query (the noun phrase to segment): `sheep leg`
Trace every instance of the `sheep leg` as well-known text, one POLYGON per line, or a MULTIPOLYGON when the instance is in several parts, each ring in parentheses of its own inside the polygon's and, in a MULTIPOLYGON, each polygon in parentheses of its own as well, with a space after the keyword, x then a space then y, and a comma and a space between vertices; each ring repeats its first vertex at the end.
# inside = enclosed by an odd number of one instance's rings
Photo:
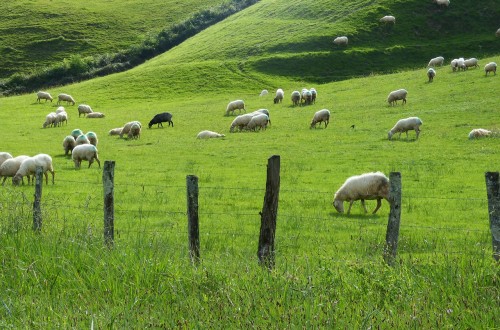
POLYGON ((416 139, 418 139, 420 131, 418 128, 414 131, 416 131, 416 139))
POLYGON ((48 176, 47 172, 48 171, 44 172, 44 174, 46 181, 46 185, 48 185, 48 176))
POLYGON ((368 212, 366 207, 365 200, 363 199, 361 199, 361 203, 364 209, 365 213, 367 213, 368 212))
POLYGON ((7 178, 7 176, 4 176, 3 178, 2 185, 3 187, 7 178))
POLYGON ((373 214, 375 214, 381 206, 381 198, 378 198, 377 201, 377 205, 375 209, 372 213, 373 214))
POLYGON ((351 200, 349 206, 347 213, 347 215, 349 215, 351 210, 351 208, 353 204, 354 200, 351 200))

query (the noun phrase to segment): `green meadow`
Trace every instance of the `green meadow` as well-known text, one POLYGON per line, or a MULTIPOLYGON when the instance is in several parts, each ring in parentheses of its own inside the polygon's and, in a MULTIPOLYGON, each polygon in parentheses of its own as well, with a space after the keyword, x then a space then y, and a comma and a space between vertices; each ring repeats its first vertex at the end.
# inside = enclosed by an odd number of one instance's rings
MULTIPOLYGON (((451 28, 463 1, 444 10, 431 3, 392 1, 317 2, 304 12, 305 1, 261 1, 207 29, 173 49, 129 71, 74 84, 47 89, 54 97, 63 92, 74 96, 77 105, 64 105, 70 117, 67 125, 42 129, 45 116, 57 108, 56 101, 36 103, 36 93, 0 98, 1 150, 16 155, 51 154, 55 171, 55 184, 43 185, 42 206, 43 227, 39 234, 32 231, 34 185, 12 186, 9 178, 0 191, 0 327, 10 329, 97 328, 227 328, 384 328, 498 328, 500 298, 498 265, 493 258, 484 173, 499 170, 498 136, 469 141, 468 134, 474 127, 499 131, 498 101, 499 75, 485 75, 483 66, 490 61, 500 62, 498 42, 490 30, 468 20, 484 48, 469 49, 470 35, 460 44, 449 32, 439 34, 440 41, 449 36, 450 44, 438 45, 446 59, 432 83, 427 83, 426 62, 442 53, 428 50, 432 39, 430 31, 404 39, 400 34, 415 29, 411 19, 433 14, 449 17, 442 24, 451 28), (376 215, 365 214, 357 201, 349 215, 337 213, 332 205, 334 193, 349 176, 372 171, 402 173, 402 216, 396 265, 388 266, 382 257, 390 205, 385 200, 376 215), (76 170, 70 157, 63 156, 62 140, 76 128, 97 133, 100 162, 115 160, 115 245, 110 249, 103 243, 103 202, 102 169, 95 164, 76 170), (281 156, 280 189, 276 237, 276 268, 270 272, 258 265, 257 247, 269 156, 281 156), (186 175, 198 176, 201 260, 197 267, 190 262, 187 238, 186 175), (235 116, 224 116, 227 102, 243 98, 248 112, 263 108, 270 111, 271 125, 263 131, 229 133, 229 127, 235 116), (424 121, 418 141, 413 130, 389 141, 386 134, 399 119, 417 115, 424 121), (143 123, 140 139, 130 140, 108 135, 108 131, 134 119, 143 123), (313 87, 319 92, 315 105, 293 107, 290 92, 313 87), (448 63, 453 57, 478 57, 481 67, 453 73, 448 63), (148 122, 157 112, 172 112, 174 127, 148 128, 148 122), (330 126, 309 129, 314 112, 325 108, 331 111, 330 126), (404 17, 391 29, 368 23, 385 12, 404 17), (77 104, 87 104, 107 116, 101 119, 78 118, 77 104), (387 105, 388 92, 401 88, 408 89, 407 104, 387 105), (355 36, 347 49, 336 49, 330 41, 339 33, 355 36), (206 129, 225 134, 225 138, 200 140, 195 135, 206 129), (286 91, 283 104, 272 103, 276 88, 286 91), (306 43, 317 46, 309 52, 301 39, 305 31, 313 31, 306 43), (386 40, 367 41, 368 32, 387 36, 386 40), (269 90, 268 96, 258 96, 263 89, 269 90)), ((499 4, 486 1, 482 10, 470 15, 498 11, 499 4)), ((374 210, 375 201, 367 201, 368 210, 374 210)))

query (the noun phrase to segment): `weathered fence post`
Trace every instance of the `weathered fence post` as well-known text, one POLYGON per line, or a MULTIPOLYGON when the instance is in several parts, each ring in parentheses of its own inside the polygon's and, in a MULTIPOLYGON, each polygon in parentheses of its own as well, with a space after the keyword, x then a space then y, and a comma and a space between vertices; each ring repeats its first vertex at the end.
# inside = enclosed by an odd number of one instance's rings
POLYGON ((280 182, 280 156, 274 155, 268 159, 267 172, 266 190, 262 212, 260 212, 261 218, 261 222, 259 242, 257 255, 259 259, 259 263, 265 266, 270 270, 274 269, 275 261, 275 253, 274 246, 276 227, 280 182))
POLYGON ((113 246, 114 242, 114 173, 115 161, 105 161, 104 163, 103 176, 102 176, 104 196, 104 238, 105 242, 109 247, 113 246))
POLYGON ((189 174, 186 178, 187 190, 187 205, 188 227, 189 250, 191 261, 195 264, 199 263, 200 258, 200 250, 199 227, 198 204, 198 197, 199 193, 198 186, 198 177, 189 174))
POLYGON ((386 237, 386 245, 384 251, 384 259, 389 265, 393 265, 396 257, 399 234, 400 225, 401 209, 401 172, 391 172, 389 177, 390 183, 390 190, 389 197, 390 207, 390 211, 387 228, 386 237))
POLYGON ((489 220, 490 224, 490 229, 492 237, 493 249, 493 256, 496 261, 500 261, 500 183, 499 172, 486 172, 485 175, 487 189, 488 207, 489 220))
POLYGON ((42 225, 42 219, 41 204, 40 206, 42 193, 43 173, 43 166, 36 166, 35 177, 36 177, 35 186, 35 191, 33 207, 33 231, 41 231, 42 225))

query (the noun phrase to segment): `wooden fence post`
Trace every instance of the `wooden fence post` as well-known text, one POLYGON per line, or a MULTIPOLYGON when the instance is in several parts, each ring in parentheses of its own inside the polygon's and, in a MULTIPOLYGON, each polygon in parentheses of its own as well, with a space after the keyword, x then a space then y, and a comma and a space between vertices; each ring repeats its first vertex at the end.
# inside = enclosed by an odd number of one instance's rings
POLYGON ((391 172, 389 177, 390 183, 390 190, 389 197, 390 207, 390 211, 387 228, 386 237, 386 245, 384 251, 384 258, 387 263, 392 266, 394 263, 396 257, 399 234, 400 225, 401 209, 401 172, 391 172))
POLYGON ((275 252, 274 245, 276 228, 278 205, 280 182, 280 155, 274 155, 268 159, 267 172, 266 190, 262 212, 260 212, 261 218, 261 222, 259 242, 257 255, 259 259, 259 263, 265 266, 271 271, 275 265, 275 252))
POLYGON ((499 172, 486 172, 485 175, 487 191, 489 220, 490 224, 490 229, 492 237, 493 249, 493 256, 496 261, 500 261, 500 183, 499 172))
POLYGON ((198 264, 200 259, 200 250, 199 227, 198 204, 198 197, 199 193, 198 186, 198 177, 191 175, 186 176, 187 192, 187 207, 188 225, 188 229, 189 251, 191 260, 194 264, 198 264))
POLYGON ((42 193, 43 174, 43 170, 42 166, 36 166, 35 175, 36 179, 35 184, 35 191, 33 207, 33 230, 38 232, 41 231, 42 225, 41 199, 42 193))
POLYGON ((105 161, 104 166, 102 178, 103 183, 104 197, 104 240, 106 244, 110 247, 112 247, 114 243, 114 173, 115 161, 105 161))

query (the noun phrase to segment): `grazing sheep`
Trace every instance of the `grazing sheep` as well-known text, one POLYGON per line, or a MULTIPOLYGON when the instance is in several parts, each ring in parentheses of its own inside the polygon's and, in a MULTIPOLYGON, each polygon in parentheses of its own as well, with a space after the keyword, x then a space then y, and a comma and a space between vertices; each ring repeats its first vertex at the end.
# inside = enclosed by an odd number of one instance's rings
POLYGON ((62 101, 66 101, 69 105, 70 102, 73 106, 76 103, 72 96, 67 94, 62 93, 58 95, 58 100, 57 104, 59 105, 62 101))
POLYGON ((274 104, 282 103, 282 101, 284 97, 284 93, 283 89, 279 88, 278 90, 277 88, 276 94, 274 100, 274 104))
POLYGON ((312 94, 310 90, 304 89, 303 88, 301 96, 300 105, 304 104, 305 105, 310 105, 312 101, 312 94), (303 103, 301 102, 304 101, 303 103))
POLYGON ((450 4, 450 0, 433 0, 437 5, 442 6, 448 7, 450 4))
POLYGON ((231 113, 234 114, 234 111, 237 110, 239 114, 243 109, 246 113, 245 104, 243 100, 236 100, 234 101, 229 102, 227 106, 225 115, 228 116, 230 112, 231 113))
POLYGON ((344 36, 339 36, 341 37, 336 37, 333 41, 334 44, 341 46, 347 46, 348 44, 348 37, 344 36))
POLYGON ((475 139, 489 136, 493 133, 489 130, 488 130, 480 128, 478 129, 474 129, 469 133, 468 138, 471 139, 475 139))
POLYGON ((440 56, 438 57, 432 58, 429 62, 427 66, 428 67, 442 66, 444 62, 444 57, 440 56))
POLYGON ((127 136, 128 136, 128 139, 132 139, 130 138, 136 139, 140 138, 141 130, 141 125, 138 123, 133 123, 131 126, 127 136))
POLYGON ((54 125, 56 121, 57 115, 55 112, 50 112, 46 117, 46 119, 42 126, 44 128, 54 126, 56 125, 54 125))
POLYGON ((301 95, 299 91, 293 91, 291 95, 291 99, 294 106, 297 105, 299 105, 301 97, 301 95))
POLYGON ((56 112, 55 110, 56 114, 58 114, 62 112, 66 112, 66 110, 64 106, 59 106, 56 110, 56 112))
POLYGON ((85 134, 85 135, 89 141, 89 143, 97 147, 98 141, 98 140, 97 136, 95 132, 90 131, 85 134))
POLYGON ((120 135, 122 130, 123 130, 123 127, 118 127, 120 128, 115 128, 110 130, 109 133, 110 136, 119 135, 120 135))
POLYGON ((345 182, 334 195, 333 205, 339 213, 344 213, 344 207, 343 202, 347 200, 350 204, 347 213, 349 216, 353 201, 360 200, 366 214, 367 212, 365 200, 377 200, 377 205, 373 213, 374 215, 381 206, 381 200, 386 199, 389 203, 389 192, 390 188, 389 184, 389 180, 382 172, 372 172, 350 177, 345 182))
POLYGON ((466 71, 464 70, 466 70, 465 59, 461 57, 462 58, 457 59, 456 65, 458 70, 466 71))
POLYGON ((458 59, 453 59, 450 63, 450 65, 452 69, 453 73, 454 72, 457 70, 458 66, 458 59))
POLYGON ((174 127, 174 124, 172 120, 172 114, 168 112, 164 112, 162 113, 156 114, 150 121, 148 125, 149 129, 150 128, 155 124, 157 124, 158 129, 161 126, 163 128, 162 122, 168 122, 168 126, 170 126, 174 127))
POLYGON ((69 135, 64 138, 62 146, 63 146, 65 152, 65 156, 67 156, 69 152, 73 150, 76 145, 76 142, 73 136, 69 135))
POLYGON ((105 114, 100 112, 91 112, 86 115, 86 118, 105 118, 105 114))
POLYGON ((84 118, 87 114, 94 112, 93 111, 89 105, 84 104, 80 104, 78 107, 79 118, 82 115, 80 114, 84 114, 84 118))
POLYGON ((83 131, 80 129, 74 129, 71 133, 70 135, 76 140, 79 136, 83 134, 83 131))
POLYGON ((98 163, 100 169, 100 161, 98 157, 98 152, 97 147, 91 144, 84 144, 86 145, 81 145, 75 146, 75 147, 72 152, 72 158, 75 164, 75 168, 78 169, 82 166, 81 165, 82 160, 85 160, 89 162, 89 165, 88 167, 89 169, 94 160, 98 163))
POLYGON ((328 126, 330 117, 330 111, 327 109, 324 109, 317 111, 314 115, 310 125, 310 128, 316 128, 316 125, 319 123, 321 127, 321 123, 324 122, 325 124, 325 129, 328 126))
POLYGON ((311 100, 313 104, 314 103, 315 103, 317 96, 317 90, 316 92, 315 88, 311 88, 310 90, 312 98, 311 100))
POLYGON ((206 130, 199 132, 197 136, 198 139, 207 139, 211 138, 226 137, 224 136, 226 135, 215 132, 207 130, 206 130))
POLYGON ((271 125, 270 114, 268 110, 269 109, 259 109, 253 112, 254 116, 255 115, 262 113, 267 115, 269 120, 269 125, 271 125))
POLYGON ((60 113, 56 113, 56 118, 54 122, 54 126, 60 126, 65 122, 67 126, 68 118, 68 116, 66 112, 58 112, 60 113))
POLYGON ((398 90, 393 91, 388 95, 387 102, 390 103, 388 104, 393 106, 398 103, 397 102, 398 100, 402 100, 404 105, 406 102, 407 91, 404 89, 400 89, 398 90))
POLYGON ((390 141, 395 133, 399 133, 399 139, 401 135, 401 133, 406 132, 407 140, 408 138, 408 131, 411 130, 415 130, 416 134, 416 139, 418 139, 420 131, 420 127, 423 123, 421 119, 417 117, 408 117, 410 118, 401 119, 397 122, 393 128, 388 132, 388 138, 390 141))
POLYGON ((231 124, 230 129, 230 133, 234 132, 234 128, 238 128, 240 132, 243 128, 245 128, 253 117, 255 115, 252 113, 248 114, 238 115, 239 116, 235 117, 231 124))
POLYGON ((129 132, 131 127, 134 124, 138 124, 142 129, 142 124, 138 121, 132 121, 127 123, 126 123, 122 129, 119 135, 120 135, 120 138, 123 138, 123 135, 127 134, 127 136, 129 132))
MULTIPOLYGON (((45 154, 39 154, 32 157, 25 159, 21 164, 18 171, 14 176, 12 180, 14 185, 19 185, 25 175, 28 177, 28 185, 30 182, 30 175, 36 175, 36 166, 41 166, 43 169, 43 173, 46 179, 46 184, 48 184, 48 176, 47 172, 51 172, 52 176, 52 182, 54 185, 54 179, 55 173, 53 168, 52 159, 49 155, 45 154)), ((35 180, 33 178, 32 182, 33 184, 35 180)))
POLYGON ((76 145, 89 144, 90 144, 90 142, 86 135, 82 134, 81 135, 77 137, 75 141, 76 143, 76 145))
POLYGON ((268 95, 268 90, 264 89, 265 90, 262 90, 260 94, 259 95, 259 96, 263 96, 268 95))
POLYGON ((497 65, 495 62, 491 62, 487 64, 486 64, 484 68, 485 72, 486 77, 487 76, 489 72, 493 72, 495 76, 496 75, 496 71, 497 65))
POLYGON ((269 118, 266 114, 262 113, 252 117, 249 123, 247 124, 246 129, 255 131, 257 128, 265 130, 269 122, 269 118))
POLYGON ((387 16, 382 17, 379 21, 382 23, 389 24, 387 23, 395 24, 396 20, 394 16, 387 15, 387 16))
MULTIPOLYGON (((14 158, 8 159, 3 162, 0 166, 0 178, 3 177, 2 185, 4 185, 7 178, 8 177, 14 177, 20 167, 22 162, 26 159, 31 157, 25 155, 21 155, 14 158)), ((22 180, 23 185, 24 184, 24 180, 22 180)))
POLYGON ((38 92, 37 93, 37 102, 41 102, 41 99, 45 99, 45 101, 46 103, 48 99, 49 100, 52 102, 53 99, 49 92, 40 91, 38 92))
POLYGON ((10 153, 6 152, 0 152, 0 165, 5 161, 9 159, 12 159, 13 157, 10 153))
POLYGON ((433 81, 434 76, 435 78, 436 72, 433 68, 429 68, 427 72, 428 80, 429 84, 430 82, 434 82, 433 81))
POLYGON ((466 70, 467 69, 471 67, 479 67, 478 59, 474 58, 469 58, 471 59, 466 59, 464 62, 466 70))

